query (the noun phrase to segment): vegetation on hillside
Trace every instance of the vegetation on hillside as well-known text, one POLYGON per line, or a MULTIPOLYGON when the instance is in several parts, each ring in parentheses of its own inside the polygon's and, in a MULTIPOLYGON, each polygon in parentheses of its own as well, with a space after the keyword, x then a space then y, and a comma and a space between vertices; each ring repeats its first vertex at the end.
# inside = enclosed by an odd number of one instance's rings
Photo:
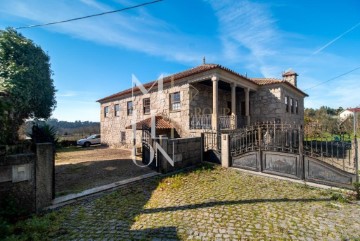
POLYGON ((345 110, 341 107, 335 109, 325 106, 323 106, 318 109, 306 108, 304 113, 304 117, 306 133, 307 137, 315 138, 320 137, 328 139, 350 140, 353 136, 353 117, 349 117, 344 119, 340 119, 339 114, 345 110))

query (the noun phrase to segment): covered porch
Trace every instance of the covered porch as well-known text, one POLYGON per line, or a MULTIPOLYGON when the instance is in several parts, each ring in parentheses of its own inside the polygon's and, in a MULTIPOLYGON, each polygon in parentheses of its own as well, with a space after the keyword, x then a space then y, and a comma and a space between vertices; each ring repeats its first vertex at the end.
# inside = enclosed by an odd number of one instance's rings
POLYGON ((250 108, 250 91, 256 91, 254 84, 245 79, 241 79, 227 78, 217 74, 205 79, 191 83, 190 90, 190 130, 205 129, 216 131, 227 129, 235 129, 243 127, 251 123, 250 108))

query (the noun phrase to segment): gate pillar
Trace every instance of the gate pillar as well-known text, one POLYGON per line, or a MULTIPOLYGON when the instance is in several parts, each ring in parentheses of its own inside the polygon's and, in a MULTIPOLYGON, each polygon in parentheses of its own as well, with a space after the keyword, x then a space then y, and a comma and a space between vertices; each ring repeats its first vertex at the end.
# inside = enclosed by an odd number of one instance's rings
POLYGON ((222 167, 229 167, 231 164, 231 162, 230 157, 231 159, 230 150, 230 138, 229 134, 221 134, 221 163, 222 167))

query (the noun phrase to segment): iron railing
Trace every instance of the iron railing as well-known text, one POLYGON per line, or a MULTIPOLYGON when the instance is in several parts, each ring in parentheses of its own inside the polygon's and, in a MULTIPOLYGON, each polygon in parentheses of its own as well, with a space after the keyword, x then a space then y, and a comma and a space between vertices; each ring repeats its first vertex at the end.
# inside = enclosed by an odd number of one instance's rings
POLYGON ((287 124, 283 124, 273 123, 265 123, 257 124, 240 129, 238 129, 230 134, 230 150, 232 155, 234 156, 246 153, 246 152, 262 150, 273 151, 285 152, 290 153, 299 153, 300 129, 296 126, 287 124))
POLYGON ((218 121, 219 119, 219 128, 220 130, 225 129, 235 129, 236 121, 236 116, 234 115, 226 115, 224 116, 219 116, 218 121))
POLYGON ((221 133, 210 131, 208 132, 204 132, 204 151, 213 150, 217 150, 215 151, 221 152, 221 133))
POLYGON ((207 114, 205 115, 191 115, 190 118, 190 129, 212 129, 212 116, 211 114, 207 114))

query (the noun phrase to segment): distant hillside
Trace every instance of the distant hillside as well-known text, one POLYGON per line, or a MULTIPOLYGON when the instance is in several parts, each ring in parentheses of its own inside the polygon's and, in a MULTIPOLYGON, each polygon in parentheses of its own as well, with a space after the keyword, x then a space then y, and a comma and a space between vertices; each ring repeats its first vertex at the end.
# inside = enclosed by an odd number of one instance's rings
MULTIPOLYGON (((56 119, 50 119, 44 122, 55 128, 57 132, 58 137, 62 139, 74 140, 88 136, 94 134, 100 133, 100 122, 82 121, 69 122, 67 121, 60 121, 56 119)), ((19 132, 20 138, 25 138, 26 133, 31 133, 31 129, 34 121, 27 121, 22 127, 19 132)))

